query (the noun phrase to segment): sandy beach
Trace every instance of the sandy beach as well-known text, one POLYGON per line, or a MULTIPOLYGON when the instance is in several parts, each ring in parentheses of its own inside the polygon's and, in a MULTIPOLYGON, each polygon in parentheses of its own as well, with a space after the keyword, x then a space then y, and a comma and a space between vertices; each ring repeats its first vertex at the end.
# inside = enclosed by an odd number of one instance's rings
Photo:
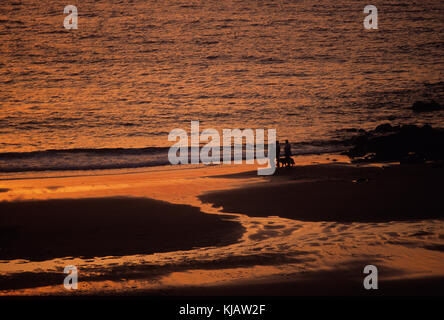
POLYGON ((227 221, 227 216, 206 215, 194 207, 183 205, 173 205, 165 202, 143 198, 98 198, 51 200, 40 200, 0 203, 2 213, 2 248, 0 260, 26 259, 33 261, 40 261, 69 256, 76 257, 91 258, 101 256, 119 256, 185 250, 195 247, 225 245, 235 242, 242 235, 242 227, 236 222, 227 221))
POLYGON ((208 193, 199 198, 205 203, 210 203, 226 212, 240 213, 255 217, 275 215, 281 217, 304 221, 333 221, 345 223, 358 222, 377 222, 406 221, 444 218, 444 204, 441 200, 441 185, 444 178, 444 169, 442 165, 433 164, 427 165, 388 166, 382 167, 348 166, 331 164, 322 166, 302 166, 290 169, 282 169, 266 183, 239 189, 208 193))
POLYGON ((444 236, 443 209, 439 186, 444 175, 443 166, 436 164, 414 165, 355 165, 328 160, 323 157, 295 158, 298 167, 281 169, 272 177, 258 177, 252 166, 192 166, 130 170, 106 170, 98 172, 30 173, 13 177, 3 176, 1 181, 0 226, 2 230, 0 266, 0 294, 5 295, 59 295, 74 294, 63 289, 63 266, 76 264, 80 271, 78 295, 276 295, 370 295, 362 286, 364 265, 377 264, 381 283, 377 295, 440 295, 443 281, 444 236))
MULTIPOLYGON (((92 315, 75 302, 82 301, 116 316, 119 301, 132 301, 121 309, 126 317, 136 310, 133 300, 140 301, 141 311, 136 315, 159 319, 239 318, 282 319, 300 317, 302 306, 315 318, 318 311, 346 313, 376 313, 376 303, 385 299, 396 312, 418 305, 409 298, 444 298, 444 54, 444 0, 363 2, 355 0, 291 1, 256 0, 218 1, 193 0, 69 1, 1 0, 0 9, 0 298, 15 314, 28 311, 35 317, 37 304, 47 316, 53 308, 44 304, 52 301, 68 313, 79 312, 79 318, 92 315), (21 301, 39 301, 29 307, 21 301), (363 302, 358 312, 354 301, 363 302)), ((431 309, 420 307, 421 319, 431 309)))

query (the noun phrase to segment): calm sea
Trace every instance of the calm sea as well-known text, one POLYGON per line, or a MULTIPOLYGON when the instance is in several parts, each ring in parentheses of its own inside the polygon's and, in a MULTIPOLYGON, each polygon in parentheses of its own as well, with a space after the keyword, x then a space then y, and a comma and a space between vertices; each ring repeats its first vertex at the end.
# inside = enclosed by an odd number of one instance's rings
POLYGON ((0 9, 0 171, 9 171, 139 166, 165 162, 165 147, 172 145, 167 139, 169 131, 175 128, 189 129, 191 120, 201 120, 201 128, 277 128, 278 139, 288 139, 294 143, 294 153, 321 152, 333 149, 332 141, 341 140, 353 129, 370 129, 382 123, 426 123, 443 127, 444 113, 414 114, 409 108, 414 101, 428 99, 444 103, 444 4, 442 0, 374 1, 344 0, 304 1, 293 0, 271 1, 251 0, 151 1, 139 0, 103 1, 91 0, 73 1, 1 0, 0 9), (364 6, 374 4, 379 12, 379 30, 368 31, 363 28, 364 6), (65 30, 63 9, 67 5, 77 5, 79 16, 77 30, 65 30))

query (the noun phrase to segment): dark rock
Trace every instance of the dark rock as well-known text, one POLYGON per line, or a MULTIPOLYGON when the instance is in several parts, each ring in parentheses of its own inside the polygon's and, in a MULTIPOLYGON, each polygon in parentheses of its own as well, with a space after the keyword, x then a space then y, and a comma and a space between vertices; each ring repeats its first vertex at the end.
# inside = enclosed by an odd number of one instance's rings
POLYGON ((382 124, 376 127, 375 132, 391 132, 395 130, 395 126, 394 128, 390 123, 384 123, 386 124, 382 124))
POLYGON ((428 125, 421 127, 414 125, 405 125, 401 127, 394 127, 390 125, 382 125, 370 133, 354 137, 351 141, 352 147, 346 154, 355 161, 399 161, 403 163, 423 163, 429 160, 444 160, 444 130, 440 129, 434 129, 428 125))
POLYGON ((434 101, 427 102, 423 101, 416 101, 412 106, 413 111, 416 112, 428 112, 441 110, 443 109, 441 105, 438 103, 434 101))
POLYGON ((400 159, 400 163, 403 164, 421 164, 426 162, 426 158, 422 155, 414 153, 410 153, 412 154, 409 154, 400 159))

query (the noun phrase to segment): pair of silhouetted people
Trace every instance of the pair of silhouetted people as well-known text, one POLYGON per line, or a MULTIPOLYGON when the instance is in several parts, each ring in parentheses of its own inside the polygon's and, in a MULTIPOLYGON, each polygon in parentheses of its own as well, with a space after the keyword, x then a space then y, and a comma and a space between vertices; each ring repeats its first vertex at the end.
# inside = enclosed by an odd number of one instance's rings
POLYGON ((291 154, 292 156, 291 150, 291 146, 288 141, 289 140, 285 140, 284 151, 284 156, 283 160, 280 156, 281 155, 280 144, 278 140, 276 143, 276 154, 277 166, 280 167, 281 162, 282 164, 283 165, 290 166, 292 163, 291 154))

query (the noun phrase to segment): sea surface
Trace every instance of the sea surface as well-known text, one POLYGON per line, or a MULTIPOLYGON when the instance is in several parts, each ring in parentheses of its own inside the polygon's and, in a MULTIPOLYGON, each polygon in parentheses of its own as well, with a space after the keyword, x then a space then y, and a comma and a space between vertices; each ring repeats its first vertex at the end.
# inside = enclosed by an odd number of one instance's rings
POLYGON ((203 128, 275 128, 279 139, 290 139, 295 154, 336 151, 338 143, 358 129, 371 129, 382 123, 402 124, 411 123, 443 126, 444 112, 414 114, 410 108, 413 102, 420 100, 435 100, 444 104, 444 2, 440 0, 388 0, 371 2, 378 8, 379 30, 364 30, 364 8, 370 2, 357 0, 289 1, 234 0, 168 1, 124 0, 119 1, 73 0, 68 1, 2 0, 0 6, 0 172, 39 170, 118 168, 167 164, 168 134, 174 128, 190 130, 190 120, 199 120, 203 128), (63 8, 69 4, 78 7, 78 30, 65 30, 63 8))

